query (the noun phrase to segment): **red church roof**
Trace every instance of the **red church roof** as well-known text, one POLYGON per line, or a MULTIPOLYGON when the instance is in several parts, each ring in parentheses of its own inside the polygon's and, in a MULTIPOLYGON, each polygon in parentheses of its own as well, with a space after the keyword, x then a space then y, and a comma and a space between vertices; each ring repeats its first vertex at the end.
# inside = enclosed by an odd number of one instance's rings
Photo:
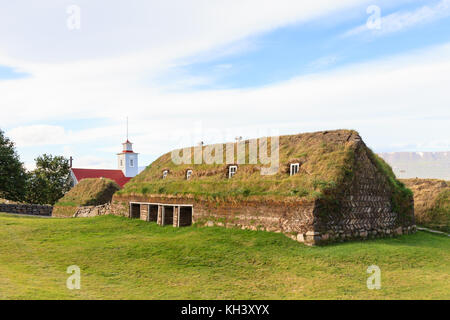
POLYGON ((82 179, 91 178, 101 178, 101 177, 110 179, 114 181, 122 188, 127 182, 131 180, 131 178, 125 177, 122 170, 97 169, 81 169, 73 168, 71 169, 77 180, 79 183, 82 179))

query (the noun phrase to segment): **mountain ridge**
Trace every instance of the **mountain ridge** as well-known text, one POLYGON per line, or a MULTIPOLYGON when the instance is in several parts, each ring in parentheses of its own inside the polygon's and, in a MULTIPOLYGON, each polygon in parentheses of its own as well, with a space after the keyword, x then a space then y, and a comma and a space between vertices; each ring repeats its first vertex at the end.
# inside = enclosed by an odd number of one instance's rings
POLYGON ((384 159, 392 168, 397 177, 403 179, 416 178, 422 178, 437 179, 450 180, 450 151, 445 151, 443 152, 392 152, 378 153, 378 155, 384 159))

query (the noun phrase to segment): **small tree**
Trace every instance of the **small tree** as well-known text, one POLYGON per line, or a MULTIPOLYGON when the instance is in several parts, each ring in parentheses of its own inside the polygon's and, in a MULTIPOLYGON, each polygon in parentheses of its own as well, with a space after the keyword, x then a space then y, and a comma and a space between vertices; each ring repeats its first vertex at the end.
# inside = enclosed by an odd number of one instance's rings
POLYGON ((36 163, 36 169, 29 173, 28 177, 27 192, 27 202, 38 204, 55 204, 57 200, 63 197, 66 192, 70 190, 70 182, 69 177, 70 171, 69 160, 61 156, 54 156, 45 154, 35 159, 36 163))
POLYGON ((14 144, 11 140, 4 136, 3 132, 0 128, 0 198, 16 201, 23 201, 25 196, 26 188, 26 171, 21 161, 20 163, 19 157, 15 149, 14 144))

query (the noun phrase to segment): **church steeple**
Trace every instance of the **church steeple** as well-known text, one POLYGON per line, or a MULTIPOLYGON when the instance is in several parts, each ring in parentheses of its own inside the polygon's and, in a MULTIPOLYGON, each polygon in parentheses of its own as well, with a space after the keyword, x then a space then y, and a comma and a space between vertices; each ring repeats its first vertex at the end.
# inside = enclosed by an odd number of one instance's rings
POLYGON ((122 142, 123 147, 123 151, 121 152, 133 152, 132 147, 133 144, 127 139, 127 141, 123 143, 122 142))
POLYGON ((122 142, 123 147, 122 152, 118 154, 118 168, 123 171, 125 177, 135 177, 138 173, 138 154, 133 151, 132 144, 128 139, 128 116, 127 119, 127 139, 123 144, 122 142))

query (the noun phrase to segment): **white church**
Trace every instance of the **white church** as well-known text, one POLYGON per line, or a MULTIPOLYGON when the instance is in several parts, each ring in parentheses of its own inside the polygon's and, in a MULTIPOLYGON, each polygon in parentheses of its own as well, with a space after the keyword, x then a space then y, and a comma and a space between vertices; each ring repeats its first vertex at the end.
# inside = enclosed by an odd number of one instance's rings
POLYGON ((113 180, 121 187, 122 187, 132 178, 136 176, 139 172, 138 153, 133 152, 132 143, 127 139, 123 144, 122 152, 117 154, 118 160, 118 169, 94 169, 72 168, 72 159, 70 164, 71 168, 71 173, 70 171, 72 187, 74 186, 84 179, 89 178, 107 178, 113 180))

